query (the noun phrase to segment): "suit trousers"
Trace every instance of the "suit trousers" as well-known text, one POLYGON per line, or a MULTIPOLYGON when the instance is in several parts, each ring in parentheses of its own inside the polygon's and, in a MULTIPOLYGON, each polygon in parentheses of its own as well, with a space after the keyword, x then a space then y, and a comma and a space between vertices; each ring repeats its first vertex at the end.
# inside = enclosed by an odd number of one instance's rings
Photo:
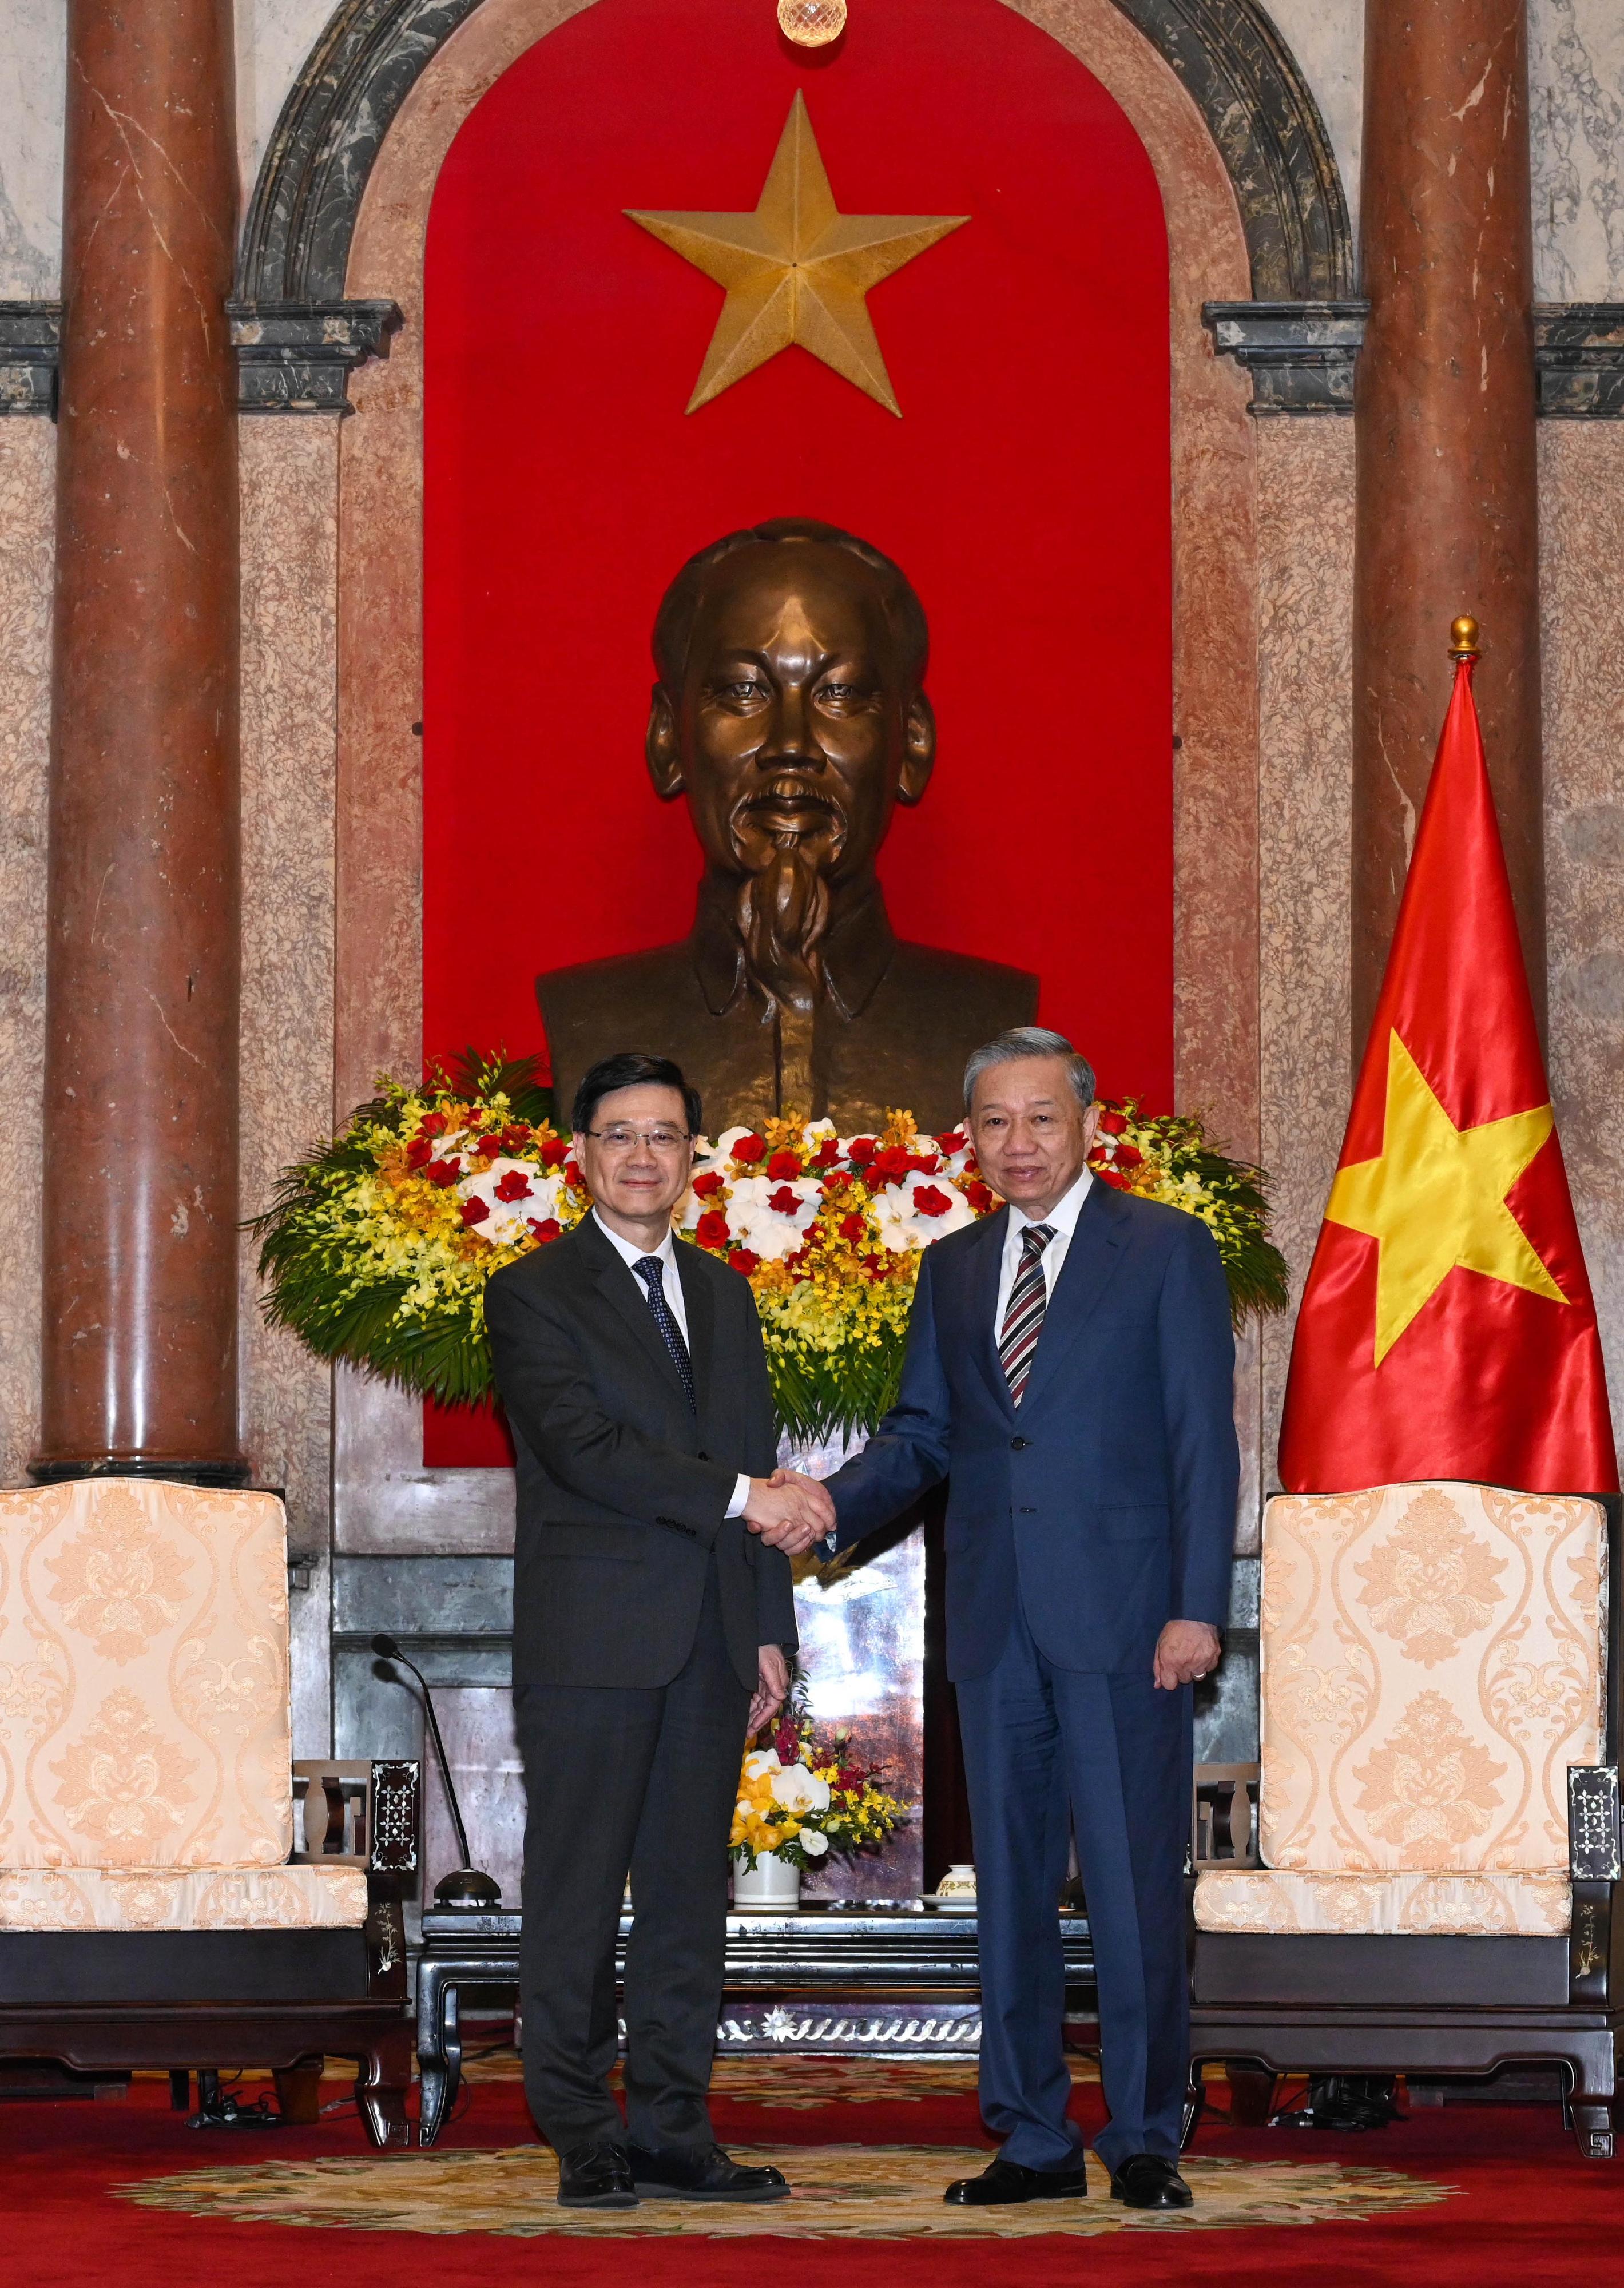
POLYGON ((1062 1669, 1041 1654, 1018 1608, 1004 1654, 991 1671, 957 1685, 977 1874, 982 2018, 980 2085, 983 2116, 1012 2162, 1044 2171, 1076 2165, 1083 2141, 1066 2115, 1071 2086, 1062 2039, 1065 1975, 1056 1908, 1075 1833, 1098 1982, 1103 2093, 1111 2117, 1095 2149, 1111 2171, 1137 2152, 1177 2158, 1188 2072, 1188 2011, 1184 1879, 1192 1781, 1192 1692, 1157 1690, 1150 1674, 1062 1669))
POLYGON ((643 2147, 706 2146, 713 2140, 706 2104, 724 1974, 730 1827, 737 1794, 750 1696, 732 1667, 724 1636, 715 1559, 712 1558, 694 1645, 679 1674, 656 1688, 530 1685, 515 1691, 515 1720, 528 1793, 521 1972, 525 2095, 540 2130, 558 2150, 625 2136, 643 2147), (614 1950, 628 1872, 634 1910, 625 1973, 625 2129, 607 2085, 617 2048, 614 1950))

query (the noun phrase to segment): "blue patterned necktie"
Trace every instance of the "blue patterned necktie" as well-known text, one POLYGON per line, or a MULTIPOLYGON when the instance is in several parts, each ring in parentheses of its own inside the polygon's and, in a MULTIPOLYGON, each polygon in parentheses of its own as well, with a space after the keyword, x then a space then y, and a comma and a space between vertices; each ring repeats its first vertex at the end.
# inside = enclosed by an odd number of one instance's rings
POLYGON ((1029 1227, 1022 1235, 1023 1253, 1010 1291, 999 1342, 999 1354, 1014 1405, 1020 1405, 1041 1331, 1047 1301, 1047 1286, 1042 1263, 1043 1251, 1055 1235, 1053 1227, 1040 1224, 1029 1227))
POLYGON ((691 1411, 697 1415, 690 1357, 679 1324, 666 1299, 664 1285, 664 1264, 661 1257, 651 1255, 638 1259, 634 1267, 646 1284, 650 1308, 665 1345, 679 1371, 691 1411))

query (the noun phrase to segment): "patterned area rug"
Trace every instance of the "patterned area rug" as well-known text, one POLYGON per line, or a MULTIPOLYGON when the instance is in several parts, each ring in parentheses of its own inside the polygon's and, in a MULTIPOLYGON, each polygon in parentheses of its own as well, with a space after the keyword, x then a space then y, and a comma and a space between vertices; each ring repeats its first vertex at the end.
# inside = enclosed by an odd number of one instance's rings
MULTIPOLYGON (((781 2055, 720 2056, 715 2062, 711 2085, 713 2095, 771 2109, 808 2110, 833 2105, 910 2103, 935 2098, 975 2096, 978 2073, 974 2061, 934 2063, 840 2056, 821 2057, 786 2052, 781 2055)), ((465 2063, 464 2082, 518 2081, 523 2073, 520 2056, 505 2046, 473 2055, 465 2063)), ((1097 2080, 1097 2068, 1080 2058, 1072 2062, 1073 2079, 1097 2080)), ((617 2066, 610 2077, 612 2087, 622 2086, 623 2070, 617 2066)), ((352 2067, 340 2077, 347 2088, 354 2075, 352 2067)))
POLYGON ((1325 2161, 1253 2161, 1188 2156, 1184 2167, 1197 2201, 1193 2211, 1166 2214, 1127 2211, 1108 2198, 979 2210, 948 2208, 940 2197, 945 2181, 984 2167, 985 2149, 844 2146, 741 2151, 740 2157, 781 2166, 795 2189, 791 2201, 754 2208, 654 2201, 620 2212, 565 2211, 555 2205, 556 2163, 550 2151, 535 2147, 202 2168, 111 2189, 130 2202, 212 2220, 450 2235, 703 2237, 718 2241, 774 2237, 959 2240, 1179 2232, 1383 2218, 1445 2202, 1458 2188, 1385 2169, 1325 2161))

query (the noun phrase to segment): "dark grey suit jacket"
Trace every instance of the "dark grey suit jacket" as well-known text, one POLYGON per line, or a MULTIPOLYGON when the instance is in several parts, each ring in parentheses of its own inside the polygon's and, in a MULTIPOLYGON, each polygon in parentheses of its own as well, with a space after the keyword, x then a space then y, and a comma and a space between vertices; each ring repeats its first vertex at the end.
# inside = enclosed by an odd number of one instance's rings
POLYGON ((649 1688, 671 1681, 693 1648, 709 1561, 714 1551, 728 1653, 739 1678, 753 1688, 760 1643, 797 1644, 790 1562, 726 1515, 739 1474, 768 1475, 776 1465, 776 1426, 755 1300, 744 1278, 686 1243, 676 1248, 696 1387, 697 1419, 637 1278, 589 1215, 574 1231, 496 1273, 486 1286, 485 1307, 497 1382, 513 1436, 517 1460, 513 1675, 516 1695, 530 1684, 649 1688))

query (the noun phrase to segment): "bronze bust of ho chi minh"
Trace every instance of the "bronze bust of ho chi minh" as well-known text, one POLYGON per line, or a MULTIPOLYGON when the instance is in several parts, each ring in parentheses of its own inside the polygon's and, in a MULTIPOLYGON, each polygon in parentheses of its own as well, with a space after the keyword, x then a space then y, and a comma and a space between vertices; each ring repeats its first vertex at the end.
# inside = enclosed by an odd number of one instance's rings
POLYGON ((693 931, 682 942, 545 973, 536 989, 553 1058, 556 1100, 566 1114, 582 1072, 601 1055, 635 1047, 673 1057, 703 1093, 711 1132, 790 1109, 833 1118, 844 1133, 875 1126, 890 1107, 912 1109, 923 1129, 940 1132, 960 1118, 962 1067, 975 1045, 1036 1015, 1038 979, 1015 968, 896 939, 888 920, 874 864, 895 806, 923 797, 935 754, 935 719, 922 687, 928 639, 923 608, 898 566, 852 535, 809 520, 778 520, 725 536, 689 560, 666 591, 653 632, 657 675, 645 751, 657 792, 665 800, 685 795, 705 860, 693 931))

